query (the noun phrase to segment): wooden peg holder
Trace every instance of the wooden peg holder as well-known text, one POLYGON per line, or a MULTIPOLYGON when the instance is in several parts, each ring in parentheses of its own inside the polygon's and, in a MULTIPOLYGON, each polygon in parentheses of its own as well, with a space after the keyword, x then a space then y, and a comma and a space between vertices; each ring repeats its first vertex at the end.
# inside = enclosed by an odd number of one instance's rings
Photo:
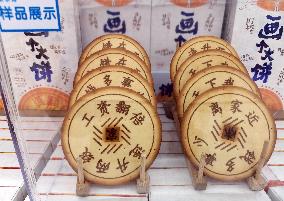
POLYGON ((77 161, 77 178, 76 191, 76 195, 79 196, 83 197, 88 196, 89 188, 90 188, 90 184, 86 181, 85 181, 83 169, 83 163, 81 158, 78 158, 77 161))
POLYGON ((194 167, 192 163, 187 159, 186 160, 187 165, 189 170, 189 172, 191 175, 193 187, 196 189, 194 190, 206 190, 207 186, 207 180, 206 176, 204 176, 205 157, 206 156, 202 154, 198 168, 194 167))
POLYGON ((172 109, 172 108, 174 104, 174 102, 172 101, 166 101, 168 102, 163 102, 163 105, 166 117, 170 119, 174 120, 172 109))
MULTIPOLYGON (((83 169, 83 163, 81 158, 78 158, 77 161, 77 176, 76 191, 76 195, 81 197, 85 197, 89 195, 90 183, 88 183, 85 179, 83 169)), ((141 194, 145 194, 149 193, 150 185, 150 177, 147 172, 146 169, 146 156, 144 155, 142 155, 141 160, 140 171, 140 175, 138 179, 137 180, 137 193, 141 194)))
MULTIPOLYGON (((192 179, 192 183, 195 190, 205 190, 207 186, 207 180, 206 176, 204 176, 205 157, 206 156, 202 154, 199 165, 197 168, 189 161, 187 157, 186 156, 186 161, 188 169, 192 179)), ((180 133, 180 125, 178 117, 176 110, 176 107, 173 103, 171 107, 171 112, 174 120, 176 124, 176 128, 178 133, 180 133)))
MULTIPOLYGON (((253 175, 247 179, 247 183, 251 191, 260 191, 264 189, 267 184, 267 183, 261 174, 261 171, 264 165, 266 160, 265 157, 265 153, 267 152, 268 146, 268 141, 264 141, 263 148, 261 154, 260 159, 256 165, 256 170, 254 174, 255 175, 253 175)), ((192 178, 192 183, 195 189, 198 190, 206 190, 207 186, 207 179, 204 173, 205 160, 205 156, 206 155, 202 154, 198 167, 195 167, 186 157, 186 162, 190 173, 192 178)), ((171 104, 173 105, 166 105, 168 109, 165 109, 165 113, 169 112, 169 108, 171 108, 170 112, 171 110, 172 115, 169 116, 172 116, 176 124, 177 133, 180 133, 180 124, 178 116, 176 111, 176 107, 174 103, 171 104)))
POLYGON ((256 166, 256 170, 254 175, 248 178, 247 181, 249 188, 253 191, 260 191, 264 189, 266 187, 267 183, 261 174, 261 171, 266 161, 265 156, 266 151, 267 153, 268 147, 268 141, 265 141, 263 145, 263 146, 261 154, 260 159, 257 164, 256 166))
POLYGON ((146 169, 146 156, 144 155, 142 155, 141 160, 140 172, 140 176, 137 180, 137 192, 140 194, 145 194, 149 193, 150 183, 150 177, 147 172, 146 169))

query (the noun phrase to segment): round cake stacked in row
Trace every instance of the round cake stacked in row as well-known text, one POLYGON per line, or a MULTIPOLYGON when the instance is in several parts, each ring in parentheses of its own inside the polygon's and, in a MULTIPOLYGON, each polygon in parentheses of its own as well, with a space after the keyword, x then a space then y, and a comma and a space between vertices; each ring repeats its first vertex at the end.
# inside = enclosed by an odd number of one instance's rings
POLYGON ((77 168, 76 162, 77 158, 81 158, 83 162, 84 175, 88 181, 106 185, 114 185, 124 183, 139 177, 139 169, 143 155, 146 159, 146 169, 150 166, 158 154, 161 140, 161 125, 156 109, 156 99, 154 93, 150 62, 148 57, 145 51, 141 45, 133 39, 127 36, 118 34, 111 34, 98 37, 88 45, 84 50, 80 58, 78 69, 74 79, 73 89, 70 97, 69 110, 64 120, 61 139, 64 153, 69 163, 76 172, 77 168))
POLYGON ((262 100, 259 90, 253 80, 251 80, 245 67, 239 59, 238 55, 232 46, 225 41, 215 37, 209 36, 195 37, 182 45, 176 52, 171 63, 171 78, 174 84, 174 94, 176 102, 178 116, 180 123, 181 139, 184 150, 191 162, 197 167, 200 162, 201 156, 204 155, 205 159, 205 174, 217 179, 230 181, 243 179, 252 175, 255 171, 256 165, 260 159, 264 143, 267 140, 268 146, 264 157, 267 161, 270 157, 274 148, 276 137, 275 123, 272 116, 262 100))

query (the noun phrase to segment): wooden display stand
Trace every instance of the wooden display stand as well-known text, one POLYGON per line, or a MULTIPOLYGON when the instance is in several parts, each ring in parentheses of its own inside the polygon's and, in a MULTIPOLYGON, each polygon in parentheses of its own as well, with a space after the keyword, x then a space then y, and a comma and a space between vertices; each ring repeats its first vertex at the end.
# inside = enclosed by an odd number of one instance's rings
POLYGON ((195 168, 191 162, 187 159, 186 160, 187 165, 192 178, 192 182, 195 189, 198 190, 206 190, 207 186, 207 179, 204 175, 205 157, 206 156, 202 154, 200 161, 200 163, 198 169, 195 168))
MULTIPOLYGON (((76 195, 81 197, 85 197, 89 195, 90 183, 85 180, 84 176, 82 159, 78 157, 77 162, 77 171, 78 169, 77 175, 76 194, 76 195)), ((146 156, 144 155, 142 155, 141 160, 140 171, 140 175, 138 180, 137 178, 137 193, 141 194, 145 194, 149 193, 150 185, 150 177, 147 172, 146 169, 146 156)))
POLYGON ((260 159, 256 167, 256 171, 254 175, 248 178, 247 181, 249 188, 253 191, 258 191, 262 190, 266 187, 267 183, 263 177, 262 178, 261 171, 266 162, 264 157, 266 152, 268 148, 268 141, 265 141, 263 145, 262 153, 261 154, 260 159))
POLYGON ((173 105, 174 105, 174 101, 166 101, 168 102, 163 102, 163 104, 165 112, 166 117, 170 119, 174 120, 172 109, 173 105))
MULTIPOLYGON (((264 157, 266 152, 268 148, 268 141, 265 141, 263 147, 259 162, 257 163, 256 168, 255 174, 247 179, 247 183, 249 187, 252 191, 260 191, 264 189, 267 184, 267 183, 261 174, 261 171, 266 161, 264 157)), ((207 186, 207 179, 204 173, 205 160, 205 156, 202 154, 198 167, 196 167, 186 158, 187 165, 192 178, 192 183, 195 189, 198 190, 206 190, 207 186)), ((180 125, 178 117, 176 110, 176 107, 174 103, 170 106, 169 103, 166 106, 164 103, 166 116, 172 116, 176 124, 177 133, 180 133, 180 125), (166 114, 170 112, 173 114, 166 114), (171 110, 168 108, 171 107, 171 110)))
POLYGON ((85 180, 83 170, 83 165, 82 160, 83 159, 79 158, 77 160, 77 171, 78 169, 77 176, 76 193, 77 196, 79 196, 83 197, 88 196, 89 188, 90 188, 90 184, 86 181, 85 180))
POLYGON ((144 155, 142 155, 141 160, 140 173, 140 177, 141 178, 137 179, 137 192, 140 194, 145 194, 149 193, 150 181, 150 177, 147 172, 146 169, 146 156, 144 155))

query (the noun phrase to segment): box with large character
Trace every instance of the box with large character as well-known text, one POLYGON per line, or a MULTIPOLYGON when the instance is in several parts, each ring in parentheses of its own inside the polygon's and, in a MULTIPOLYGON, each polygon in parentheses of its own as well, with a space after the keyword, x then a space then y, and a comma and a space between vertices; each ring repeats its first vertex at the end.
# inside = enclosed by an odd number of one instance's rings
POLYGON ((223 35, 224 38, 231 42, 238 52, 241 60, 245 65, 251 77, 257 84, 260 89, 262 97, 272 112, 283 111, 284 95, 284 67, 283 63, 284 55, 284 35, 283 31, 284 23, 284 0, 270 0, 264 1, 260 0, 256 1, 243 1, 229 1, 227 5, 225 27, 223 35))
POLYGON ((175 52, 177 47, 182 45, 185 41, 198 36, 209 35, 221 37, 223 20, 225 9, 225 1, 221 0, 196 0, 192 1, 180 0, 156 0, 152 2, 152 14, 151 37, 151 55, 152 71, 154 78, 156 92, 159 92, 166 100, 167 97, 172 95, 172 86, 169 74, 171 60, 175 52))
POLYGON ((77 13, 78 7, 77 1, 61 0, 59 4, 61 31, 57 32, 52 31, 40 32, 2 32, 1 35, 3 41, 3 45, 9 70, 15 101, 20 112, 24 115, 42 115, 46 113, 59 113, 64 114, 68 107, 69 97, 72 87, 74 75, 77 69, 79 56, 81 51, 80 32, 78 21, 79 17, 77 13))
POLYGON ((94 1, 90 0, 81 0, 80 3, 80 22, 82 38, 82 43, 83 47, 85 47, 96 38, 102 35, 107 34, 115 33, 128 35, 138 41, 144 48, 149 55, 150 51, 150 38, 151 16, 151 1, 146 0, 136 1, 138 0, 112 1, 108 1, 98 0, 94 1))

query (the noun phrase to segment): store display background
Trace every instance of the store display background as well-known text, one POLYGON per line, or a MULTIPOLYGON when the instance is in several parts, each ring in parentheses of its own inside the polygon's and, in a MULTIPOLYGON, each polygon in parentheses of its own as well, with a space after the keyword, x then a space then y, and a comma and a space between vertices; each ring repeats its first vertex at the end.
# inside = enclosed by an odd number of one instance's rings
MULTIPOLYGON (((160 91, 158 89, 161 84, 165 84, 169 82, 169 76, 168 71, 169 66, 167 66, 167 63, 170 59, 172 55, 168 55, 160 57, 163 58, 162 61, 165 60, 164 64, 166 66, 159 68, 159 71, 157 67, 159 66, 158 64, 156 68, 154 64, 153 65, 153 74, 155 79, 156 77, 156 91, 160 91)), ((164 8, 166 9, 167 5, 170 11, 171 11, 175 10, 173 9, 174 7, 177 11, 176 16, 178 16, 181 18, 178 20, 177 20, 175 24, 173 22, 172 30, 171 30, 173 35, 174 34, 175 36, 169 40, 161 40, 162 45, 163 44, 165 44, 169 41, 173 42, 168 46, 172 49, 169 50, 175 50, 176 43, 175 45, 174 40, 174 38, 177 36, 173 30, 174 30, 175 26, 179 24, 179 20, 182 18, 182 17, 180 14, 180 10, 183 10, 183 8, 175 6, 169 1, 159 1, 152 1, 154 6, 155 2, 160 2, 160 4, 163 4, 160 9, 164 8)), ((141 42, 141 43, 145 48, 148 53, 152 49, 151 44, 152 38, 151 40, 150 34, 151 36, 150 32, 147 31, 148 34, 145 34, 145 30, 144 28, 143 32, 139 32, 142 34, 138 37, 134 35, 136 34, 131 35, 130 33, 128 34, 141 42), (141 41, 143 37, 144 38, 147 37, 148 35, 148 40, 150 37, 150 40, 141 41), (147 45, 148 43, 148 47, 147 49, 147 45), (143 44, 144 42, 145 44, 145 45, 143 44)), ((14 47, 6 47, 12 50, 14 50, 15 46, 19 49, 20 49, 19 46, 20 42, 22 44, 24 49, 30 52, 29 49, 31 47, 25 46, 25 42, 27 41, 28 37, 24 36, 23 32, 22 34, 18 34, 21 35, 22 35, 23 40, 19 42, 14 44, 14 47)), ((17 99, 19 103, 19 98, 23 95, 26 89, 27 91, 29 88, 27 88, 24 90, 18 90, 18 88, 12 82, 14 91, 15 95, 16 101, 17 99)), ((108 8, 104 7, 100 4, 94 3, 98 5, 97 9, 100 10, 104 9, 107 10, 107 9, 116 10, 123 9, 127 11, 131 11, 129 8, 125 7, 108 8)), ((155 8, 153 7, 151 8, 151 4, 149 5, 148 1, 141 1, 141 4, 144 4, 144 7, 146 3, 146 6, 145 13, 151 14, 151 12, 148 11, 152 9, 152 16, 153 18, 153 10, 155 10, 155 8), (147 8, 147 5, 148 6, 150 7, 147 8)), ((71 50, 74 50, 73 54, 76 55, 77 55, 76 50, 81 45, 78 45, 78 47, 74 47, 74 43, 68 43, 68 45, 70 45, 71 50)), ((62 89, 59 90, 61 90, 67 93, 67 92, 71 90, 71 87, 69 86, 67 87, 58 87, 62 89)), ((46 86, 45 83, 43 85, 39 84, 30 83, 30 88, 31 88, 41 86, 46 86)), ((137 1, 132 1, 128 6, 135 8, 134 4, 136 4, 136 9, 138 5, 137 6, 137 1)), ((62 85, 62 81, 61 81, 58 76, 58 80, 56 82, 55 80, 55 85, 61 86, 62 85)), ((72 32, 68 32, 68 36, 74 34, 73 36, 77 36, 78 32, 70 31, 72 32)), ((220 36, 221 32, 221 28, 216 31, 216 36, 220 36), (219 32, 220 30, 220 34, 219 32)), ((161 32, 158 33, 157 36, 165 36, 168 35, 161 32)), ((39 43, 45 47, 49 47, 49 45, 45 44, 45 41, 39 43)), ((219 5, 224 6, 224 1, 215 1, 219 3, 219 5)), ((31 65, 32 65, 32 62, 30 60, 27 65, 25 67, 29 70, 29 68, 27 66, 31 65)), ((89 6, 87 2, 86 4, 82 5, 81 9, 89 6)), ((28 77, 30 78, 32 74, 30 71, 27 71, 28 73, 28 77)), ((152 33, 153 31, 153 30, 149 25, 151 25, 151 23, 150 22, 147 26, 148 28, 152 29, 152 33)), ((7 39, 2 41, 11 41, 11 38, 8 37, 7 39)), ((13 67, 18 65, 18 63, 14 63, 14 64, 10 66, 14 66, 13 67)), ((84 34, 88 33, 81 29, 82 33, 84 34)), ((80 40, 80 37, 75 37, 75 40, 80 40)), ((206 8, 206 4, 200 8, 196 8, 199 9, 203 8, 202 7, 206 8)), ((82 25, 82 21, 85 22, 87 21, 81 19, 81 27, 82 25)), ((95 33, 92 29, 90 34, 94 34, 95 33)), ((54 34, 52 33, 50 33, 49 39, 54 34)), ((72 70, 72 72, 75 72, 77 70, 71 68, 72 70)), ((146 14, 147 18, 146 16, 145 20, 148 19, 148 16, 151 16, 146 14)), ((186 10, 190 12, 191 9, 186 8, 186 10)), ((153 51, 149 56, 151 55, 151 59, 153 56, 153 51)), ((89 1, 92 5, 94 4, 93 1, 89 1)), ((91 36, 89 35, 90 38, 95 37, 95 35, 91 36)), ((34 56, 35 56, 33 53, 32 57, 34 60, 34 56)), ((126 15, 126 19, 124 20, 127 20, 128 15, 126 15)), ((59 130, 59 126, 55 128, 59 130)), ((245 48, 238 47, 237 49, 239 48, 243 49, 245 48)), ((22 141, 21 143, 25 143, 27 142, 22 141)), ((105 22, 107 18, 105 16, 105 21, 103 22, 105 22)), ((65 1, 59 1, 62 3, 65 1)), ((58 69, 53 72, 55 73, 58 69)), ((52 52, 48 50, 49 53, 52 52)), ((155 23, 153 22, 152 22, 153 25, 155 23)), ((237 35, 241 35, 243 34, 239 34, 237 35)), ((11 71, 11 75, 13 74, 11 71)), ((11 37, 13 38, 12 39, 16 37, 11 37)), ((56 39, 56 36, 55 38, 52 39, 56 39)), ((72 62, 75 62, 75 58, 74 61, 72 62)), ((104 32, 100 33, 103 34, 103 33, 104 32)), ((4 35, 3 39, 5 37, 4 35)), ((255 43, 252 44, 255 45, 255 43)), ((158 47, 160 46, 158 45, 157 45, 158 47)), ((275 66, 277 65, 275 64, 274 64, 275 66)), ((24 153, 26 153, 25 150, 24 153)), ((81 12, 82 14, 82 9, 81 12)), ((160 19, 162 18, 157 18, 160 19)), ((14 73, 16 72, 15 70, 14 73)), ((18 123, 20 122, 15 122, 18 123)))

